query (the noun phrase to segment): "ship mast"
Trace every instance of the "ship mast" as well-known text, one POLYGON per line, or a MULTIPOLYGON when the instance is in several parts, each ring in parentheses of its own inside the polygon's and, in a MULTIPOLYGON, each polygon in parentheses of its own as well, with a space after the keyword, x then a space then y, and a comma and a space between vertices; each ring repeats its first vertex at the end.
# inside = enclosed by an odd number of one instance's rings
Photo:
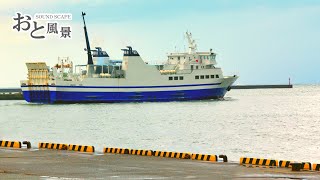
POLYGON ((186 36, 188 40, 189 48, 189 54, 191 54, 196 53, 197 47, 196 42, 195 44, 195 40, 192 39, 192 34, 188 32, 186 32, 186 36))
POLYGON ((83 20, 84 26, 84 30, 85 34, 86 44, 87 50, 88 60, 87 64, 90 65, 94 64, 93 63, 91 52, 89 40, 86 26, 84 16, 86 15, 83 11, 82 13, 83 20))

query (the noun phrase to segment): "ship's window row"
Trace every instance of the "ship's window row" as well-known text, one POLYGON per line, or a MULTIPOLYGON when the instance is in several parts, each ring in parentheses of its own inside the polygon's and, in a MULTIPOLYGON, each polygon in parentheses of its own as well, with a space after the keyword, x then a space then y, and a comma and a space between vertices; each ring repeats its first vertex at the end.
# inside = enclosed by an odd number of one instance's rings
POLYGON ((219 78, 219 75, 197 75, 196 74, 195 79, 207 79, 211 78, 211 79, 215 78, 219 78))
MULTIPOLYGON (((194 59, 199 58, 202 60, 207 60, 205 59, 210 60, 214 60, 215 59, 215 55, 202 55, 198 56, 197 57, 195 56, 191 57, 191 56, 188 57, 190 61, 192 58, 194 59)), ((171 61, 172 60, 176 58, 179 60, 183 58, 183 59, 187 59, 186 58, 185 56, 176 56, 174 57, 170 57, 171 61)))
POLYGON ((173 76, 175 77, 170 76, 169 79, 170 80, 183 80, 185 78, 182 76, 173 76))
POLYGON ((200 56, 201 61, 202 59, 206 60, 204 59, 213 60, 215 59, 215 55, 212 55, 208 56, 200 56))

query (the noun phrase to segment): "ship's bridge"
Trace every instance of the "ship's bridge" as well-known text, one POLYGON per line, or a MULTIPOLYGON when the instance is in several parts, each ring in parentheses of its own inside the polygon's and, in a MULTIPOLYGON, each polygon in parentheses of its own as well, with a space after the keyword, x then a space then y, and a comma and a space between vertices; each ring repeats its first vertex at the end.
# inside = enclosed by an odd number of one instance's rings
POLYGON ((190 64, 197 65, 195 64, 208 65, 216 65, 216 59, 215 61, 216 54, 210 51, 211 52, 197 52, 193 54, 185 53, 172 53, 168 55, 168 58, 167 63, 170 64, 190 64))

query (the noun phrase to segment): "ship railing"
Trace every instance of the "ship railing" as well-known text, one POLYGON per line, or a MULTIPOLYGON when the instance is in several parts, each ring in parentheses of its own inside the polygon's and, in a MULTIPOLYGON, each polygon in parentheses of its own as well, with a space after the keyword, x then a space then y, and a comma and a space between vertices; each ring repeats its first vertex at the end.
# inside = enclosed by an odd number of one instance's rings
POLYGON ((159 70, 160 74, 176 74, 176 70, 159 70))
POLYGON ((111 74, 107 73, 100 73, 100 76, 98 77, 103 78, 110 78, 111 76, 111 74))

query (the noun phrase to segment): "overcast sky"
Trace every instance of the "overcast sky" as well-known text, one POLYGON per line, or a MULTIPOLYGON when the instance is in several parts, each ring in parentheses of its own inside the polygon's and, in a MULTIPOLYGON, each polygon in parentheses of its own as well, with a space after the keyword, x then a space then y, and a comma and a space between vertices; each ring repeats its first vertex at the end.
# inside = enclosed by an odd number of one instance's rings
MULTIPOLYGON (((207 51, 211 48, 218 54, 217 58, 218 66, 222 67, 225 75, 239 74, 238 84, 273 84, 288 83, 289 76, 294 84, 309 84, 320 83, 319 77, 320 71, 320 0, 314 0, 226 0, 105 0, 59 1, 22 0, 1 1, 0 12, 0 48, 1 55, 0 78, 0 87, 18 87, 20 79, 26 79, 27 73, 25 62, 34 61, 44 61, 51 66, 57 62, 57 58, 68 56, 77 64, 86 64, 85 42, 82 24, 81 11, 87 12, 86 21, 92 47, 100 46, 108 52, 112 59, 122 59, 122 53, 120 49, 130 45, 137 50, 145 61, 152 62, 162 62, 166 60, 166 54, 177 50, 184 51, 186 40, 183 35, 187 30, 191 31, 198 45, 198 51, 207 51), (30 37, 30 31, 18 31, 12 28, 17 23, 11 18, 17 16, 16 12, 33 16, 36 13, 70 13, 74 16, 72 21, 58 21, 59 25, 72 26, 71 39, 65 40, 61 39, 57 36, 41 33, 47 36, 44 40, 35 40, 30 37)), ((45 21, 38 21, 39 25, 47 26, 45 21)))

